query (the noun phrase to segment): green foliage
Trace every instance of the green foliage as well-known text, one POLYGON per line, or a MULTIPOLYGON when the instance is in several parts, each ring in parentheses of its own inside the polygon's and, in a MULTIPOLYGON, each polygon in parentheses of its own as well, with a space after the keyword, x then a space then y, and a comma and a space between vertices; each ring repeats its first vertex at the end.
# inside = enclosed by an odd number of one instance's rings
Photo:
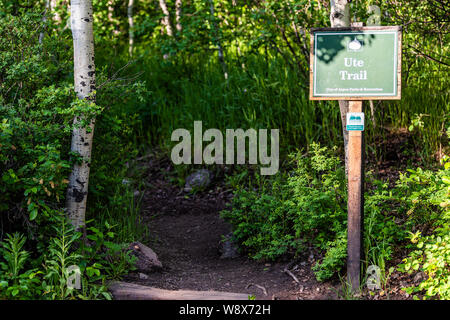
POLYGON ((29 259, 29 252, 23 249, 26 239, 22 234, 16 233, 12 234, 8 234, 5 241, 0 244, 0 253, 2 257, 0 261, 0 267, 1 271, 0 276, 0 298, 5 299, 29 299, 34 297, 34 294, 38 294, 43 291, 40 288, 40 281, 39 277, 42 272, 35 269, 30 269, 22 272, 26 263, 29 259))
MULTIPOLYGON (((98 70, 97 79, 100 84, 96 93, 97 103, 76 99, 72 85, 73 71, 70 33, 60 33, 57 38, 52 32, 48 32, 42 43, 38 40, 42 24, 42 15, 29 10, 13 14, 0 15, 0 134, 0 214, 2 233, 20 231, 28 235, 27 251, 22 250, 26 236, 15 236, 4 242, 5 261, 2 258, 1 297, 23 299, 109 299, 105 284, 106 279, 118 279, 132 268, 133 260, 124 248, 127 241, 141 240, 145 233, 145 227, 136 216, 140 205, 133 195, 135 186, 121 184, 128 173, 127 161, 136 156, 140 149, 136 147, 145 137, 142 133, 140 120, 136 114, 148 93, 143 84, 131 80, 117 79, 119 72, 113 77, 106 77, 107 71, 98 70), (89 237, 97 236, 96 250, 81 249, 83 240, 61 216, 63 211, 68 176, 73 163, 79 159, 78 155, 70 153, 70 142, 74 117, 82 114, 85 122, 78 125, 83 126, 96 116, 96 142, 93 149, 94 159, 91 163, 91 177, 88 215, 95 214, 97 222, 87 231, 92 233, 89 237), (82 289, 75 290, 67 286, 71 266, 79 266, 81 273, 82 289), (111 221, 119 232, 118 236, 111 231, 106 221, 111 221), (105 241, 100 240, 100 235, 105 235, 105 241)), ((137 174, 131 178, 139 179, 137 174)))
MULTIPOLYGON (((347 195, 344 171, 339 159, 328 148, 313 144, 309 156, 305 156, 298 153, 292 156, 294 167, 288 175, 265 180, 257 176, 255 181, 236 183, 234 179, 229 180, 237 185, 231 209, 222 212, 222 216, 233 225, 234 236, 248 254, 257 259, 275 259, 285 255, 298 255, 306 248, 313 246, 322 252, 323 256, 313 267, 317 280, 322 281, 330 279, 345 266, 347 244, 346 221, 346 210, 347 195)), ((444 169, 434 172, 420 169, 409 170, 409 174, 401 174, 395 187, 389 187, 388 183, 375 180, 369 172, 368 180, 369 189, 365 194, 364 243, 364 268, 374 264, 380 267, 384 287, 393 271, 388 265, 392 259, 396 247, 406 247, 406 240, 414 230, 431 225, 439 237, 419 237, 420 231, 415 235, 414 242, 421 241, 421 246, 427 246, 427 251, 413 251, 403 270, 418 270, 419 266, 431 277, 414 290, 418 292, 426 289, 429 295, 439 293, 441 297, 447 295, 448 255, 448 206, 449 202, 448 171, 450 165, 446 163, 444 169)))
POLYGON ((43 221, 48 213, 50 207, 58 206, 63 198, 66 186, 65 181, 70 164, 65 155, 70 136, 70 121, 73 114, 63 110, 63 105, 69 105, 74 97, 72 88, 59 75, 61 71, 67 70, 68 63, 62 62, 57 69, 54 64, 54 60, 69 58, 60 47, 48 52, 55 45, 55 39, 46 45, 38 45, 35 24, 39 25, 41 17, 33 12, 18 17, 8 16, 0 18, 0 33, 4 35, 0 41, 0 77, 1 81, 0 92, 0 117, 1 121, 0 144, 0 169, 2 182, 0 186, 0 211, 13 215, 15 210, 21 212, 22 219, 43 221), (59 80, 58 88, 49 84, 59 80), (28 218, 24 217, 24 213, 28 213, 28 218))
POLYGON ((321 262, 313 266, 312 270, 313 270, 318 281, 324 281, 332 278, 335 274, 337 272, 343 268, 345 264, 345 260, 347 257, 347 232, 342 232, 337 235, 335 240, 329 242, 329 247, 326 251, 324 256, 321 262))
POLYGON ((438 298, 445 300, 450 299, 450 235, 445 235, 444 237, 432 235, 427 237, 421 237, 417 244, 417 250, 414 250, 404 261, 400 266, 400 270, 411 273, 420 269, 426 274, 426 279, 417 286, 409 287, 405 288, 405 291, 410 294, 415 293, 424 293, 423 299, 438 298))
POLYGON ((65 218, 61 216, 61 223, 59 227, 54 226, 57 236, 51 239, 44 265, 45 271, 44 281, 42 285, 45 290, 45 298, 52 299, 113 299, 107 290, 106 283, 106 279, 118 279, 123 275, 133 268, 134 260, 129 256, 129 252, 124 250, 118 245, 111 241, 114 237, 113 227, 106 223, 105 228, 105 233, 94 227, 87 227, 87 238, 92 241, 87 243, 76 241, 81 237, 81 233, 74 230, 71 224, 67 222, 65 218), (68 285, 69 277, 77 276, 72 271, 71 267, 76 267, 79 273, 81 287, 78 291, 77 289, 68 285), (73 247, 76 243, 77 247, 73 247))
POLYGON ((7 235, 7 240, 1 243, 0 251, 3 257, 0 261, 0 297, 10 299, 108 299, 112 298, 106 287, 106 279, 118 279, 134 268, 135 257, 130 255, 127 245, 119 245, 111 241, 115 236, 112 226, 106 223, 106 234, 94 227, 89 227, 88 239, 92 241, 88 245, 80 244, 79 240, 82 234, 75 231, 73 227, 64 216, 53 215, 57 221, 51 226, 55 235, 48 242, 48 248, 43 248, 42 264, 35 268, 27 268, 30 261, 28 252, 23 249, 26 238, 20 234, 7 235), (77 275, 75 270, 79 270, 79 276, 81 288, 75 288, 75 279, 77 275))
POLYGON ((63 216, 57 219, 61 222, 54 224, 52 227, 56 236, 51 239, 45 259, 44 265, 45 273, 44 280, 42 284, 45 291, 45 295, 50 299, 66 299, 74 296, 74 289, 68 286, 69 272, 69 267, 77 264, 78 261, 81 257, 81 255, 70 251, 74 243, 79 238, 81 234, 75 232, 73 227, 69 224, 63 216))
POLYGON ((29 255, 27 251, 22 250, 25 240, 24 236, 17 233, 12 234, 14 235, 8 235, 6 242, 3 243, 3 249, 4 257, 8 264, 5 269, 9 271, 11 276, 15 277, 18 276, 19 272, 23 267, 29 255))
POLYGON ((238 242, 242 244, 251 256, 257 259, 274 259, 286 254, 300 254, 306 247, 314 246, 326 252, 324 259, 314 267, 317 279, 324 280, 329 278, 344 265, 346 254, 346 187, 344 177, 345 173, 338 157, 334 156, 332 151, 313 143, 310 148, 312 156, 306 157, 299 153, 291 155, 292 162, 295 167, 293 171, 286 177, 255 184, 263 187, 258 190, 252 190, 238 189, 235 193, 231 210, 222 212, 222 216, 234 226, 233 232, 238 242))
POLYGON ((110 225, 106 220, 103 232, 95 227, 88 227, 90 234, 86 237, 90 240, 89 245, 82 245, 82 251, 84 254, 84 260, 81 264, 85 267, 89 276, 97 275, 98 279, 95 280, 101 280, 100 271, 101 271, 108 275, 108 279, 120 280, 123 275, 132 270, 135 270, 134 265, 136 258, 132 256, 128 248, 129 244, 125 243, 119 244, 114 242, 116 235, 114 231, 115 226, 110 225), (93 267, 89 267, 88 264, 97 259, 103 262, 101 263, 95 262, 93 267))
POLYGON ((426 215, 425 219, 432 227, 432 231, 426 230, 429 234, 424 234, 421 230, 410 234, 410 239, 413 245, 413 249, 409 255, 399 267, 400 271, 411 273, 419 271, 424 272, 427 278, 417 286, 409 287, 405 289, 409 294, 416 293, 423 294, 423 299, 450 299, 450 212, 449 208, 450 200, 450 163, 446 156, 443 162, 444 168, 436 172, 418 170, 410 170, 409 176, 403 176, 400 182, 400 186, 404 188, 408 188, 411 192, 405 192, 405 198, 412 203, 411 209, 407 212, 411 215, 426 215))
MULTIPOLYGON (((222 214, 235 226, 235 236, 252 257, 264 259, 275 259, 284 255, 298 255, 308 246, 322 251, 323 257, 313 268, 319 281, 329 279, 345 265, 346 194, 344 172, 335 153, 311 143, 318 141, 328 147, 342 144, 342 130, 339 111, 334 102, 312 102, 308 100, 309 28, 329 25, 329 2, 304 0, 288 1, 183 1, 181 21, 182 31, 175 28, 174 1, 167 0, 174 36, 168 36, 160 22, 163 15, 157 1, 137 1, 134 8, 135 29, 129 30, 126 1, 94 0, 97 81, 96 104, 76 99, 73 90, 73 72, 69 12, 61 2, 43 19, 45 1, 37 1, 30 10, 27 1, 1 0, 0 5, 0 191, 0 219, 5 232, 10 232, 2 246, 0 298, 109 298, 102 282, 107 278, 119 278, 134 265, 124 244, 145 237, 146 229, 139 216, 139 198, 134 194, 141 189, 142 172, 130 166, 131 160, 144 151, 147 143, 168 147, 171 131, 180 127, 191 129, 194 120, 201 120, 208 128, 280 128, 282 158, 298 147, 305 147, 311 156, 293 155, 291 164, 293 171, 273 178, 251 177, 247 169, 228 179, 229 185, 236 191, 231 210, 222 214), (80 244, 81 238, 58 219, 63 209, 69 169, 78 156, 69 152, 73 117, 80 114, 96 117, 95 142, 93 146, 87 215, 94 220, 87 231, 90 245, 80 244), (67 280, 67 263, 76 262, 82 268, 82 291, 70 291, 64 285, 67 280), (128 38, 129 31, 135 34, 134 63, 128 64, 128 38), (218 59, 218 46, 223 47, 224 59, 218 59), (38 285, 45 278, 46 288, 38 285)), ((364 0, 351 3, 353 20, 366 21, 371 16, 368 5, 380 5, 382 25, 403 25, 403 101, 377 103, 366 132, 368 150, 376 150, 386 127, 409 128, 415 149, 407 151, 416 154, 424 161, 448 148, 448 64, 447 13, 440 1, 382 1, 364 0)), ((364 263, 380 265, 384 278, 389 278, 385 271, 397 245, 403 246, 409 233, 413 241, 412 254, 404 263, 405 271, 422 270, 429 278, 410 292, 425 293, 425 298, 448 297, 448 226, 448 164, 444 169, 434 172, 417 169, 402 175, 396 187, 370 178, 365 200, 364 263)), ((179 175, 185 175, 186 168, 178 167, 179 175)))

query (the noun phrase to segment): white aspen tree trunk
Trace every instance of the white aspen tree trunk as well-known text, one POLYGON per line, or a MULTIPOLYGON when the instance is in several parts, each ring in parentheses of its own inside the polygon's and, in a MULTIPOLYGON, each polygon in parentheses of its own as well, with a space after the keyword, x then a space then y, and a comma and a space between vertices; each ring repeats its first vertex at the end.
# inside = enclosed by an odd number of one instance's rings
POLYGON ((159 0, 159 4, 162 11, 163 11, 164 17, 162 21, 163 25, 166 29, 166 31, 169 36, 173 36, 173 32, 172 27, 170 21, 170 14, 168 10, 167 5, 165 0, 159 0))
MULTIPOLYGON (((74 87, 78 98, 96 102, 94 94, 95 88, 94 40, 93 33, 93 11, 92 0, 71 0, 71 26, 73 39, 74 55, 74 87)), ((83 118, 83 116, 74 118, 74 126, 72 137, 71 151, 77 154, 83 159, 81 163, 75 164, 69 178, 66 202, 67 213, 69 218, 77 230, 83 227, 85 223, 86 201, 87 199, 91 154, 94 131, 95 118, 90 123, 87 127, 77 127, 83 118)))
POLYGON ((349 1, 347 0, 331 0, 331 8, 330 17, 331 27, 349 27, 350 25, 350 12, 349 1))
MULTIPOLYGON (((348 0, 331 0, 330 13, 330 17, 331 27, 350 27, 350 9, 348 0)), ((341 119, 344 140, 345 160, 345 171, 347 176, 348 170, 348 133, 346 129, 346 115, 349 109, 349 102, 347 101, 340 100, 339 103, 341 119)))
POLYGON ((114 12, 113 4, 113 0, 109 0, 107 3, 107 7, 108 15, 107 13, 108 21, 111 23, 113 23, 113 10, 114 12))
POLYGON ((214 1, 210 0, 210 11, 212 23, 213 32, 214 34, 218 52, 218 57, 219 61, 222 66, 224 77, 227 81, 228 77, 227 66, 224 59, 224 55, 223 48, 221 42, 219 38, 219 30, 215 20, 215 16, 214 1))
POLYGON ((41 33, 40 31, 39 39, 39 43, 42 44, 45 33, 47 18, 50 14, 52 20, 56 22, 57 25, 61 24, 62 20, 60 15, 59 14, 56 10, 57 6, 57 0, 46 0, 45 11, 44 16, 42 20, 44 28, 44 29, 41 33))
POLYGON ((107 3, 107 9, 108 13, 107 16, 108 20, 112 26, 113 28, 113 33, 114 35, 118 35, 120 33, 119 30, 116 29, 117 25, 117 21, 114 17, 114 10, 115 0, 109 0, 107 3))
POLYGON ((43 24, 43 31, 40 32, 39 37, 39 44, 42 44, 45 33, 47 19, 47 15, 51 12, 50 2, 51 4, 50 0, 46 0, 46 3, 44 15, 42 20, 43 24))
POLYGON ((183 32, 182 31, 181 17, 182 13, 182 0, 176 0, 175 2, 175 6, 176 12, 175 10, 176 16, 176 28, 179 33, 183 32))
POLYGON ((58 24, 60 24, 62 21, 61 17, 57 11, 56 10, 56 9, 58 5, 58 0, 49 0, 49 4, 50 12, 53 16, 53 20, 58 24))
POLYGON ((129 0, 127 10, 128 19, 129 27, 129 55, 131 58, 133 54, 134 36, 134 25, 133 14, 134 0, 129 0))
MULTIPOLYGON (((369 8, 368 12, 373 14, 368 18, 367 22, 367 26, 377 26, 381 25, 381 11, 379 7, 375 5, 370 5, 369 8)), ((373 125, 374 129, 376 126, 375 110, 376 108, 373 100, 369 100, 370 109, 371 113, 371 118, 373 125)))

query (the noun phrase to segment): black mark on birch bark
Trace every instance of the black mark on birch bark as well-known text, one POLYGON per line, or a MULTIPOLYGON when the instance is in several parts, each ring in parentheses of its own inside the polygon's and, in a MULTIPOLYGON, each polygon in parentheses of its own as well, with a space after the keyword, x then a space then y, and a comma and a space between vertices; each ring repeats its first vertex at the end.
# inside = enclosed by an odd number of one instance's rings
POLYGON ((79 203, 83 201, 84 198, 87 193, 88 192, 82 192, 77 189, 74 186, 72 193, 72 195, 75 200, 75 201, 79 203))
POLYGON ((86 182, 83 182, 78 179, 76 179, 76 182, 83 187, 84 187, 85 183, 86 182))

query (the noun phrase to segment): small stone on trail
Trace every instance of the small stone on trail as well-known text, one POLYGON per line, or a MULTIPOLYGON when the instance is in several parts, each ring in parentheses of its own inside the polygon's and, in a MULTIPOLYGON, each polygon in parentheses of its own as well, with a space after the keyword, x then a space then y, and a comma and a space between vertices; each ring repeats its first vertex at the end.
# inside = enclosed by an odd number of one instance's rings
POLYGON ((231 232, 226 235, 225 235, 223 240, 219 242, 219 251, 221 254, 220 258, 223 259, 230 259, 237 258, 239 255, 238 249, 237 245, 233 242, 232 238, 233 234, 231 232))
POLYGON ((423 282, 421 281, 425 279, 425 278, 424 274, 422 272, 418 272, 420 273, 417 273, 414 277, 413 281, 416 283, 423 282))
POLYGON ((208 170, 204 169, 201 169, 189 175, 186 179, 185 187, 184 190, 188 192, 193 190, 194 188, 198 188, 203 189, 209 186, 211 182, 212 177, 212 173, 208 170))
POLYGON ((149 276, 143 273, 139 273, 139 277, 141 280, 145 280, 149 278, 149 276))
POLYGON ((150 248, 139 242, 134 242, 130 244, 129 249, 132 251, 131 254, 137 257, 136 266, 137 270, 144 273, 162 269, 162 264, 159 260, 155 252, 150 248))

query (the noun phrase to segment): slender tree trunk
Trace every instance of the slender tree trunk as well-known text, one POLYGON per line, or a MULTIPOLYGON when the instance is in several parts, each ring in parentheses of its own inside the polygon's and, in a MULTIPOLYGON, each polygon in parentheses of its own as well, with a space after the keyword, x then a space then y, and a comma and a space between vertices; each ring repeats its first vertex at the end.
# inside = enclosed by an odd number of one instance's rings
POLYGON ((159 0, 159 4, 162 11, 163 11, 164 17, 162 21, 164 28, 165 26, 166 32, 169 36, 173 36, 173 32, 170 20, 170 14, 168 10, 167 5, 165 0, 159 0))
MULTIPOLYGON (((368 18, 367 22, 367 26, 379 26, 381 23, 381 11, 379 7, 375 5, 371 5, 370 7, 369 5, 369 13, 374 13, 368 18)), ((373 100, 369 100, 370 109, 371 113, 371 118, 374 129, 376 127, 375 110, 376 108, 374 104, 373 100)))
POLYGON ((113 5, 113 0, 109 0, 107 3, 107 7, 108 15, 107 13, 108 21, 111 23, 113 23, 113 14, 114 10, 113 5))
POLYGON ((61 17, 57 11, 56 10, 58 5, 57 0, 49 0, 49 4, 50 12, 53 16, 53 21, 54 21, 58 24, 60 24, 62 21, 61 17))
POLYGON ((176 17, 176 28, 179 34, 180 33, 181 35, 182 29, 181 19, 182 13, 182 0, 177 0, 175 1, 176 17))
MULTIPOLYGON (((95 90, 94 38, 93 35, 93 11, 92 0, 71 0, 71 26, 73 39, 74 55, 74 86, 78 98, 95 102, 95 96, 92 95, 95 90)), ((67 211, 68 216, 76 229, 84 226, 85 222, 86 200, 87 200, 91 153, 94 131, 95 118, 85 127, 80 127, 80 123, 84 118, 83 114, 74 118, 74 126, 72 137, 71 151, 79 155, 82 159, 81 163, 75 164, 69 178, 66 203, 67 211)))
POLYGON ((58 25, 60 25, 62 21, 62 19, 58 12, 56 10, 58 6, 57 0, 46 0, 45 13, 43 19, 42 19, 44 27, 43 28, 44 30, 40 33, 39 38, 40 45, 43 41, 44 35, 45 35, 46 23, 48 19, 48 15, 52 21, 58 25))
POLYGON ((215 44, 217 45, 219 63, 223 66, 222 67, 225 79, 228 79, 227 65, 226 65, 224 57, 224 53, 223 49, 219 35, 219 26, 218 28, 215 18, 214 0, 210 0, 210 11, 213 31, 215 44))
POLYGON ((127 11, 129 27, 129 54, 131 58, 133 53, 134 37, 134 25, 133 14, 134 0, 129 0, 128 5, 127 11))
POLYGON ((49 15, 50 7, 50 0, 46 0, 46 3, 44 15, 42 19, 43 27, 42 26, 43 30, 40 32, 39 37, 39 44, 42 44, 45 33, 47 18, 48 13, 49 15))
POLYGON ((112 25, 113 29, 113 34, 117 36, 121 32, 116 28, 118 28, 118 24, 116 19, 114 17, 114 12, 115 0, 109 0, 107 3, 107 10, 108 12, 107 17, 110 24, 112 25))
MULTIPOLYGON (((331 0, 331 8, 330 17, 331 27, 350 27, 350 15, 349 0, 331 0)), ((346 115, 349 109, 349 102, 347 101, 340 100, 339 103, 341 120, 344 140, 345 158, 345 170, 347 176, 348 170, 348 133, 346 129, 346 115)))

